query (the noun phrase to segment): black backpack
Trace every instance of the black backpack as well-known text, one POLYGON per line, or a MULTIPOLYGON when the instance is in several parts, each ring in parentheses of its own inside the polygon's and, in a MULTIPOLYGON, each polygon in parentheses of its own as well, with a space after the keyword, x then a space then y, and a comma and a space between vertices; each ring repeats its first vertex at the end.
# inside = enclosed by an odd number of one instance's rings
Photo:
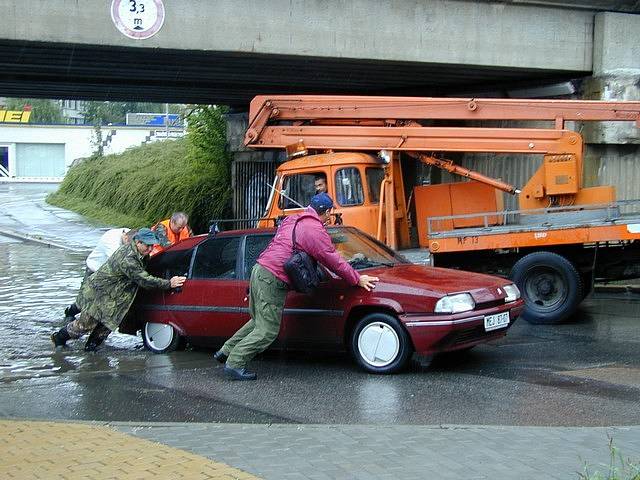
POLYGON ((296 245, 296 228, 300 218, 295 221, 292 236, 293 255, 284 263, 284 269, 288 276, 290 281, 290 286, 297 292, 308 294, 318 287, 320 280, 317 269, 316 261, 309 255, 305 252, 298 249, 296 245))

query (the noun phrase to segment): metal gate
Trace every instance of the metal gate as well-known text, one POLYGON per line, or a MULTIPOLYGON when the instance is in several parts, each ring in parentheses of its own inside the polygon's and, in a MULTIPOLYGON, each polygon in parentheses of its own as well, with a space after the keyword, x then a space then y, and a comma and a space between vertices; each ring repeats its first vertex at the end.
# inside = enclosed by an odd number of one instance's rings
POLYGON ((270 187, 273 183, 277 166, 275 161, 235 160, 232 164, 233 213, 234 217, 234 225, 224 225, 225 229, 255 228, 258 218, 264 216, 271 191, 270 187))

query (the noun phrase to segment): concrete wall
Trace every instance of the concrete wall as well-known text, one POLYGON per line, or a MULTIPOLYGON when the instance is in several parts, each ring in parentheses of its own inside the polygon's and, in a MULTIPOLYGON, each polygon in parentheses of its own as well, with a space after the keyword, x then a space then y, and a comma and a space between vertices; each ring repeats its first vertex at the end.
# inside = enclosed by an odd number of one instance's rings
MULTIPOLYGON (((15 180, 36 180, 61 181, 62 177, 32 178, 25 178, 15 177, 17 171, 16 164, 16 144, 64 144, 65 156, 65 166, 67 170, 76 159, 90 156, 96 151, 94 127, 88 126, 83 126, 6 124, 0 124, 0 146, 5 146, 9 148, 9 171, 13 178, 0 177, 0 181, 15 180)), ((164 130, 160 131, 146 127, 103 127, 104 155, 124 152, 127 148, 141 145, 145 142, 163 140, 166 136, 164 130)), ((170 131, 170 137, 181 136, 183 131, 170 131)))
POLYGON ((357 0, 164 0, 166 16, 162 30, 147 40, 131 40, 118 31, 111 20, 109 1, 101 0, 19 0, 0 0, 3 21, 0 25, 0 39, 190 50, 203 50, 237 53, 290 55, 489 66, 503 66, 562 71, 591 71, 594 12, 588 10, 474 1, 438 0, 430 1, 419 0, 385 1, 357 0))

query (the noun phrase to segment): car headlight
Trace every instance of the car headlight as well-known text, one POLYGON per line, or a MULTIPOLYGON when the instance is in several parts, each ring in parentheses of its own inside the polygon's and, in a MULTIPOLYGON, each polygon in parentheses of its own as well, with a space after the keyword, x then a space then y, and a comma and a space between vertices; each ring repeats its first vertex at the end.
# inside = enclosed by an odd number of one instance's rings
POLYGON ((446 296, 437 301, 435 308, 435 313, 457 313, 472 310, 475 308, 475 302, 469 293, 461 293, 459 294, 446 296))
POLYGON ((505 303, 511 302, 516 300, 520 298, 521 294, 518 288, 515 284, 508 284, 510 285, 505 285, 503 288, 506 294, 505 303))

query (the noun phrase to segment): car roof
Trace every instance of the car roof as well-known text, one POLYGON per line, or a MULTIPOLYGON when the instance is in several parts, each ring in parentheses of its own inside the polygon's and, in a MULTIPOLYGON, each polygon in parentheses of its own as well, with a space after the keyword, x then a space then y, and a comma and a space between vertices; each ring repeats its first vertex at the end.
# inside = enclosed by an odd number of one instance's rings
MULTIPOLYGON (((270 227, 272 228, 257 228, 236 230, 232 230, 220 232, 215 235, 206 234, 202 234, 187 238, 166 250, 177 251, 193 248, 208 238, 217 237, 215 238, 220 238, 236 236, 255 235, 260 235, 275 234, 277 228, 270 227)), ((346 226, 330 226, 328 231, 343 230, 354 230, 354 227, 346 226)))

